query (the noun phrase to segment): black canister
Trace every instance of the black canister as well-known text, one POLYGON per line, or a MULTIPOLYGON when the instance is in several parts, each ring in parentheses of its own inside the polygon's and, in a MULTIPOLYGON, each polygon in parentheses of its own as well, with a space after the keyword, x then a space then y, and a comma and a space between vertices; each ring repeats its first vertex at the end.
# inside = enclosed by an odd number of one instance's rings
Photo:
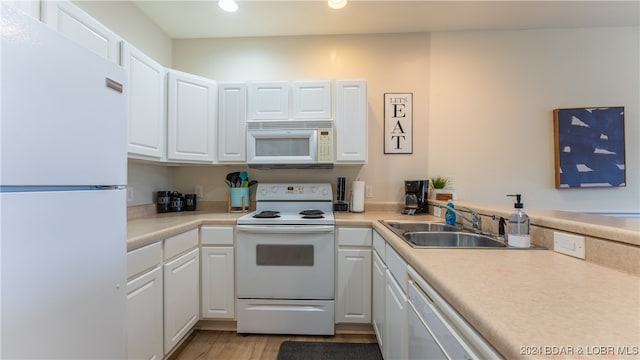
POLYGON ((166 213, 170 211, 170 198, 171 192, 169 191, 158 191, 157 194, 156 205, 157 203, 157 212, 160 213, 166 213))
POLYGON ((186 194, 185 197, 185 210, 188 211, 195 211, 196 209, 196 194, 186 194))
POLYGON ((182 194, 175 191, 171 193, 171 203, 170 208, 172 212, 180 212, 184 210, 184 198, 182 194))

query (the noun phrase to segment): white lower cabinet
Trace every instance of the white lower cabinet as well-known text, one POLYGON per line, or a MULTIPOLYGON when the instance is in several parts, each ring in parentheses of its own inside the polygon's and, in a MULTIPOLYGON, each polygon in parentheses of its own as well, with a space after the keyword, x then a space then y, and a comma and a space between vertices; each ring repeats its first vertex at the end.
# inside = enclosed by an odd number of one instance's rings
POLYGON ((199 249, 194 249, 189 252, 165 264, 164 269, 165 288, 164 297, 165 302, 164 305, 165 324, 164 343, 165 354, 170 352, 174 346, 178 344, 197 322, 199 319, 199 249))
POLYGON ((234 228, 230 226, 202 226, 200 231, 201 249, 201 314, 203 319, 235 319, 234 252, 234 228))
POLYGON ((127 359, 162 359, 164 354, 163 347, 163 288, 162 263, 162 246, 160 242, 127 252, 127 270, 128 274, 127 293, 127 359))
POLYGON ((384 359, 388 360, 393 359, 407 359, 407 323, 406 319, 407 307, 407 298, 400 285, 395 279, 389 270, 386 270, 385 310, 386 327, 385 334, 384 359))
POLYGON ((209 319, 233 319, 235 316, 234 281, 234 247, 202 247, 202 318, 209 319))
POLYGON ((166 355, 175 347, 199 320, 200 279, 199 275, 200 269, 199 263, 198 234, 198 229, 194 229, 164 240, 164 255, 165 261, 163 266, 164 272, 164 350, 166 355))
POLYGON ((339 227, 336 232, 338 247, 337 251, 336 274, 336 300, 335 323, 371 323, 371 260, 372 228, 339 227))
POLYGON ((385 319, 385 303, 386 281, 386 274, 387 268, 384 262, 376 251, 374 251, 372 269, 372 323, 381 352, 384 354, 385 346, 385 328, 386 324, 385 319))
POLYGON ((381 235, 374 230, 373 235, 374 258, 372 267, 373 277, 372 281, 373 307, 373 316, 372 323, 384 360, 399 359, 406 359, 408 346, 407 333, 408 333, 407 316, 408 303, 406 294, 407 284, 407 264, 400 256, 384 239, 381 235))
POLYGON ((127 359, 163 359, 163 297, 162 270, 159 266, 149 272, 128 282, 127 289, 127 359))

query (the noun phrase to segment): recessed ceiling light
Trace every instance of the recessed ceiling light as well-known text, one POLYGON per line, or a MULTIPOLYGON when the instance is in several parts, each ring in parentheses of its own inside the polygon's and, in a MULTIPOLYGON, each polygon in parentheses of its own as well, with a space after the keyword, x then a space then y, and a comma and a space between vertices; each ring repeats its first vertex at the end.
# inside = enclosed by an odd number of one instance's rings
POLYGON ((219 0, 218 3, 219 7, 223 10, 229 12, 234 12, 238 10, 238 6, 235 0, 219 0))
POLYGON ((333 9, 340 9, 346 6, 347 2, 347 0, 328 0, 328 5, 333 9))

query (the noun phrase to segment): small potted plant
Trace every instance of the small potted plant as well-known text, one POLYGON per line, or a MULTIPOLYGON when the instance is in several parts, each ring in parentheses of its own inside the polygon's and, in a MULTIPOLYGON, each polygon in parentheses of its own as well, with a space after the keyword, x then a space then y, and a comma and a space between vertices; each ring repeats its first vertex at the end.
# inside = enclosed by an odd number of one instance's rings
POLYGON ((456 196, 456 191, 452 189, 447 188, 450 183, 450 179, 442 176, 435 176, 430 178, 430 186, 431 190, 430 197, 432 199, 441 200, 445 201, 451 199, 455 200, 456 196))

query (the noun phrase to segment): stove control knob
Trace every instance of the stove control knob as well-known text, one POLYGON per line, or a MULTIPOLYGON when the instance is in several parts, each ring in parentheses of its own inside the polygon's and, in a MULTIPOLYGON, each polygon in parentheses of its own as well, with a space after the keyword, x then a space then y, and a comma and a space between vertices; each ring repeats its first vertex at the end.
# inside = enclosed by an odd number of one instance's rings
POLYGON ((317 193, 318 188, 316 186, 312 186, 311 189, 311 193, 315 193, 313 194, 317 193))
POLYGON ((325 187, 323 187, 321 191, 321 193, 324 197, 325 196, 328 194, 329 190, 325 187))
POLYGON ((268 192, 268 189, 264 188, 261 188, 261 195, 266 196, 268 192))
POLYGON ((273 193, 277 193, 278 192, 278 188, 277 186, 273 186, 271 189, 272 194, 273 193))

